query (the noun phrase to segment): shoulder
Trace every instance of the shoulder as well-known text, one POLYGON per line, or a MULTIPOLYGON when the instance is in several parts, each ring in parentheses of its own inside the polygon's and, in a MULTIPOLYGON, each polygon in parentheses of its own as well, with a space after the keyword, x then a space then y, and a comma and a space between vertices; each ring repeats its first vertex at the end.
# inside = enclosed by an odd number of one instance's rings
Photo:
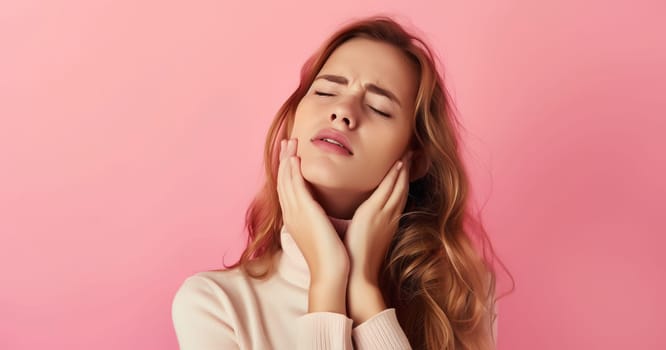
MULTIPOLYGON (((199 272, 189 276, 184 280, 173 297, 171 308, 172 321, 180 344, 197 344, 204 339, 237 339, 238 328, 243 318, 244 308, 253 303, 250 296, 242 292, 249 284, 246 277, 240 269, 231 269, 227 270, 199 272)), ((201 346, 194 346, 190 348, 201 348, 201 346)))
POLYGON ((227 348, 236 348, 239 319, 236 300, 232 297, 236 288, 235 283, 244 279, 242 272, 235 269, 222 271, 207 271, 194 274, 184 280, 173 297, 171 314, 174 327, 181 349, 210 348, 214 347, 227 348))
POLYGON ((178 289, 173 299, 173 305, 174 313, 179 308, 190 308, 197 307, 220 308, 231 309, 233 305, 243 304, 248 303, 254 294, 252 291, 258 289, 264 280, 251 277, 240 267, 229 269, 205 271, 199 272, 187 277, 182 283, 178 289))
MULTIPOLYGON (((204 271, 188 276, 181 284, 173 298, 172 305, 172 315, 174 320, 181 315, 189 315, 193 313, 205 313, 234 314, 251 305, 258 303, 256 291, 267 289, 262 285, 274 274, 270 273, 263 275, 268 278, 255 278, 250 276, 240 267, 227 269, 204 271)), ((259 265, 249 264, 248 270, 253 274, 273 265, 264 263, 259 265)))
POLYGON ((233 294, 233 289, 237 288, 239 285, 247 282, 247 276, 239 269, 231 269, 227 270, 220 270, 199 272, 189 276, 182 282, 174 297, 174 304, 183 303, 191 303, 197 300, 201 302, 205 300, 209 302, 215 301, 222 302, 227 299, 226 295, 233 294))

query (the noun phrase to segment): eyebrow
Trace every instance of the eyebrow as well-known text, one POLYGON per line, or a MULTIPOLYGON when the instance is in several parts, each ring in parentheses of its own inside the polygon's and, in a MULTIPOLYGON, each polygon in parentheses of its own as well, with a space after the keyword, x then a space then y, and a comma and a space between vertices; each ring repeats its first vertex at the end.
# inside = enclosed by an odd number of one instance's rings
MULTIPOLYGON (((402 107, 400 102, 394 94, 388 90, 371 83, 369 83, 364 86, 368 91, 376 94, 381 95, 386 97, 392 101, 398 104, 398 106, 402 107)), ((348 79, 342 76, 328 74, 324 74, 317 77, 314 81, 322 79, 335 83, 343 85, 348 85, 348 79)))

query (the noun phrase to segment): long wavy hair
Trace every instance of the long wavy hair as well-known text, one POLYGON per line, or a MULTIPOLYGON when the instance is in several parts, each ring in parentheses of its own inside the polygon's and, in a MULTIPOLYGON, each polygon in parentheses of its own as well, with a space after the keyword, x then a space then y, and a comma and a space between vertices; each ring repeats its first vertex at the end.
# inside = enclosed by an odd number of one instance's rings
POLYGON ((278 111, 269 129, 265 144, 264 159, 266 180, 246 212, 245 228, 248 233, 247 246, 237 262, 227 268, 239 267, 254 278, 265 278, 274 271, 273 257, 281 248, 279 237, 283 222, 277 191, 277 181, 279 141, 287 137, 292 127, 296 108, 325 62, 335 49, 351 38, 362 37, 390 44, 400 49, 418 68, 418 91, 414 110, 412 147, 421 151, 427 164, 423 175, 410 183, 408 199, 397 229, 382 266, 380 285, 387 306, 395 308, 398 319, 414 349, 492 349, 494 341, 491 329, 496 317, 496 275, 493 263, 495 256, 490 242, 478 219, 469 212, 469 181, 460 153, 459 126, 450 97, 437 70, 435 57, 424 41, 407 31, 390 17, 376 16, 348 23, 332 35, 302 66, 299 85, 278 111), (486 247, 490 248, 490 257, 486 253, 486 247), (484 249, 477 248, 479 241, 484 249))

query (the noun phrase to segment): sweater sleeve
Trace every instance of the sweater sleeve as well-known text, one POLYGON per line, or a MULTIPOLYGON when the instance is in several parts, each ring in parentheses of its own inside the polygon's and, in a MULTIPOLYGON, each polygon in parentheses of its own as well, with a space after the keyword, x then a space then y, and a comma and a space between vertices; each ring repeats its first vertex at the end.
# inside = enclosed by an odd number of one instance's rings
POLYGON ((352 331, 352 337, 355 345, 355 349, 362 350, 386 349, 387 350, 408 350, 412 349, 407 338, 398 321, 394 308, 389 308, 380 312, 356 327, 352 331))
POLYGON ((231 349, 239 349, 233 329, 227 315, 209 283, 206 279, 196 276, 191 276, 185 280, 175 295, 172 304, 172 319, 180 350, 231 349))
POLYGON ((352 350, 351 331, 353 321, 345 315, 339 313, 327 312, 315 312, 308 313, 300 317, 297 321, 297 325, 299 336, 297 342, 297 349, 306 349, 329 350, 336 349, 352 350))

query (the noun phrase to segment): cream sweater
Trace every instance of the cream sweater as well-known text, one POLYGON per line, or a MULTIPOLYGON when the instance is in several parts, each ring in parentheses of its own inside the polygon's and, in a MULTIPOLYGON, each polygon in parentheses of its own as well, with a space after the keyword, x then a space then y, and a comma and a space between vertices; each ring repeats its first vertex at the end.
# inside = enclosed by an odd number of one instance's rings
MULTIPOLYGON (((310 276, 307 263, 295 242, 283 226, 280 236, 282 250, 275 255, 276 273, 264 280, 253 279, 237 268, 220 271, 199 272, 187 278, 174 296, 172 307, 172 318, 180 350, 243 349, 381 349, 412 349, 396 317, 395 308, 386 309, 352 329, 353 321, 345 315, 331 312, 318 312, 308 313, 308 292, 310 276)), ((339 232, 344 232, 350 220, 330 219, 339 232)))

